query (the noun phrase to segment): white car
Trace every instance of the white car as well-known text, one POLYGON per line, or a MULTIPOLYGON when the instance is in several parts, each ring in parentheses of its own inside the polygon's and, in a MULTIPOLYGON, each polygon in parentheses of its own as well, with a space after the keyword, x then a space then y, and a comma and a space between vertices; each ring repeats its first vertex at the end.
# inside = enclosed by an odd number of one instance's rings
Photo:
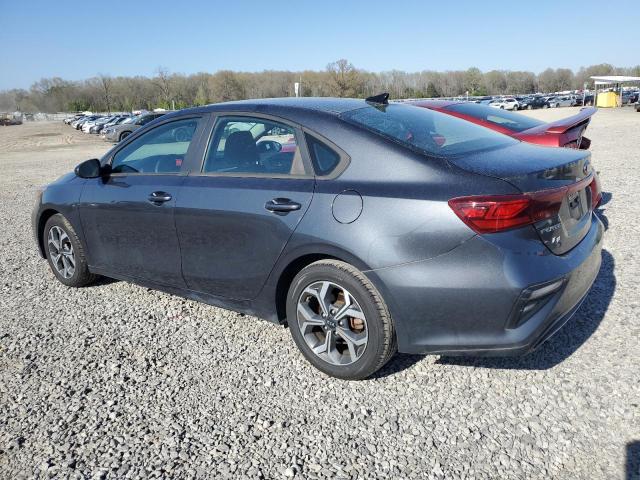
POLYGON ((502 109, 509 110, 519 110, 519 105, 518 101, 514 98, 505 98, 503 99, 496 99, 489 103, 489 106, 502 109))
POLYGON ((92 120, 85 122, 82 126, 82 132, 86 133, 90 133, 90 128, 95 125, 97 121, 104 117, 100 117, 93 120, 92 120))

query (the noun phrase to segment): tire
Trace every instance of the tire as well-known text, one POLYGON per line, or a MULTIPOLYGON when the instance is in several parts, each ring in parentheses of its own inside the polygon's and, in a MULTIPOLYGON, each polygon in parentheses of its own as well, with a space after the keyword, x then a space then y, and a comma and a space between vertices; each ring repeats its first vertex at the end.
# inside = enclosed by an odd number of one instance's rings
POLYGON ((321 260, 302 269, 291 283, 287 298, 287 316, 289 328, 294 341, 306 359, 318 369, 328 375, 345 380, 360 380, 368 377, 384 366, 397 350, 395 328, 387 307, 379 292, 364 274, 351 265, 344 262, 332 260, 321 260), (330 314, 323 318, 319 301, 323 297, 329 302, 324 302, 330 314), (332 347, 326 350, 328 336, 332 347), (339 316, 341 311, 352 315, 339 316), (346 338, 351 338, 353 342, 347 342, 346 338))
POLYGON ((533 109, 532 105, 528 105, 527 108, 527 110, 532 110, 533 109))
POLYGON ((546 104, 543 104, 542 108, 544 109, 549 108, 549 105, 545 103, 546 104))
POLYGON ((54 214, 46 223, 43 234, 44 250, 52 272, 62 284, 72 287, 84 287, 94 282, 99 276, 90 273, 82 245, 79 240, 75 231, 72 226, 62 214, 54 214), (73 271, 71 271, 70 265, 73 265, 73 271), (59 258, 55 258, 57 252, 59 258), (56 246, 56 239, 59 246, 56 246))
POLYGON ((119 135, 119 141, 121 141, 131 134, 131 132, 125 131, 119 135))

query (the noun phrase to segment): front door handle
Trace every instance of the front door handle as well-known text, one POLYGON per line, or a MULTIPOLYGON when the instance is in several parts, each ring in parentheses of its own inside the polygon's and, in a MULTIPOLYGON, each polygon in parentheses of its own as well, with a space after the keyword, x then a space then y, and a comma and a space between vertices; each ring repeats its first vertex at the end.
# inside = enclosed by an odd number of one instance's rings
POLYGON ((148 201, 154 204, 159 205, 166 202, 170 201, 173 197, 168 193, 160 191, 156 191, 151 193, 148 198, 148 201))
POLYGON ((282 213, 286 213, 297 210, 301 209, 301 204, 293 201, 287 198, 275 198, 265 203, 265 209, 274 212, 282 213))

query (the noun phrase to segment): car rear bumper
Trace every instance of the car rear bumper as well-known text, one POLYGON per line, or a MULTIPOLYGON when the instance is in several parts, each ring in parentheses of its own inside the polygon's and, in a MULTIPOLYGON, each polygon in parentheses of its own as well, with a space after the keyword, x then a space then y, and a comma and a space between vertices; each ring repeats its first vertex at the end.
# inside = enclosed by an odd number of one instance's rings
POLYGON ((493 356, 522 355, 537 348, 571 318, 586 296, 600 269, 602 241, 604 228, 597 216, 592 214, 592 225, 587 235, 574 249, 561 256, 552 255, 539 241, 525 241, 529 233, 525 228, 509 232, 509 237, 476 236, 446 254, 427 260, 366 272, 384 296, 396 325, 399 351, 406 353, 493 356))

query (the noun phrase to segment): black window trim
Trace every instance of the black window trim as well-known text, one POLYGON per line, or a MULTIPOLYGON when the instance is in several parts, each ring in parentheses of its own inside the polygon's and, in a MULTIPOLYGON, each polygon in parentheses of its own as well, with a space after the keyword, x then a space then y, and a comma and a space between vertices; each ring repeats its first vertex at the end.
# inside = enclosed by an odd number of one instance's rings
POLYGON ((262 178, 285 179, 314 179, 312 164, 304 138, 303 129, 295 123, 281 117, 257 112, 245 112, 228 111, 220 112, 212 112, 212 120, 206 136, 207 137, 199 164, 199 168, 189 174, 193 176, 225 177, 236 178, 262 178), (215 130, 220 120, 227 117, 244 117, 268 120, 286 125, 294 129, 296 144, 300 150, 306 174, 302 175, 262 173, 208 172, 204 171, 205 163, 215 130))
POLYGON ((208 120, 206 114, 199 113, 167 118, 160 121, 149 128, 147 127, 154 121, 166 116, 162 115, 135 130, 123 141, 117 145, 103 157, 102 166, 111 166, 114 158, 121 150, 141 136, 157 128, 173 122, 192 119, 199 119, 198 126, 186 153, 180 171, 176 172, 164 172, 160 173, 152 172, 125 172, 109 173, 109 177, 142 176, 140 175, 157 176, 164 176, 169 175, 173 176, 188 175, 189 173, 187 160, 192 154, 196 153, 200 143, 200 138, 205 130, 208 120))

